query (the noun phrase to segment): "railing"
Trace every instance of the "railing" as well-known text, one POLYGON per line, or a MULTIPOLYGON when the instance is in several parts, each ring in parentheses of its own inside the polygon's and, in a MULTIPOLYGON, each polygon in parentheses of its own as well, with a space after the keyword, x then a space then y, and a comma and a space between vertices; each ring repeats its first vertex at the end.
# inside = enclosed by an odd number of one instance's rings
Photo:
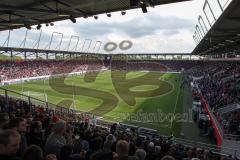
POLYGON ((2 87, 0 87, 0 95, 4 96, 5 100, 5 104, 6 104, 5 108, 8 109, 10 108, 9 103, 9 98, 13 98, 17 100, 21 100, 26 101, 29 106, 30 110, 33 110, 35 105, 39 105, 44 108, 49 109, 50 109, 56 113, 59 114, 71 114, 76 113, 76 111, 72 109, 68 108, 63 107, 65 106, 60 106, 49 102, 47 101, 42 100, 32 97, 28 95, 22 94, 15 91, 10 90, 2 87), (34 103, 34 107, 33 105, 34 103))
MULTIPOLYGON (((174 138, 173 141, 174 143, 181 144, 184 146, 189 147, 193 147, 200 148, 202 149, 211 151, 216 154, 228 156, 228 155, 232 155, 239 158, 240 156, 240 150, 239 152, 238 148, 233 148, 229 147, 219 146, 212 144, 204 143, 190 140, 181 138, 174 138)), ((147 128, 143 128, 140 126, 129 125, 125 124, 119 123, 118 129, 122 130, 126 130, 128 128, 133 128, 138 130, 139 132, 139 136, 145 137, 151 135, 151 136, 156 138, 161 136, 162 137, 166 139, 170 136, 162 135, 160 135, 156 130, 152 130, 147 128)), ((102 127, 109 128, 114 122, 107 121, 103 120, 98 120, 97 126, 98 125, 102 127)))
POLYGON ((220 83, 221 81, 221 83, 225 83, 230 80, 235 80, 233 79, 238 80, 240 79, 240 74, 239 73, 235 74, 237 73, 227 73, 226 77, 221 79, 220 83))
POLYGON ((215 145, 204 143, 188 140, 184 139, 176 138, 173 140, 177 143, 181 144, 185 146, 196 147, 206 150, 208 150, 220 155, 233 155, 234 157, 238 157, 238 158, 240 157, 240 153, 238 149, 238 148, 225 147, 221 146, 221 147, 215 145))
POLYGON ((224 114, 232 112, 240 109, 240 104, 238 103, 235 103, 231 104, 223 106, 216 111, 219 113, 224 114))
MULTIPOLYGON (((91 113, 86 113, 67 108, 63 106, 56 105, 52 103, 34 98, 30 96, 26 95, 1 87, 0 88, 0 95, 1 95, 5 98, 6 106, 4 107, 9 108, 9 98, 12 98, 21 100, 26 101, 30 108, 30 110, 34 110, 34 105, 40 105, 48 110, 52 110, 55 114, 63 115, 67 115, 71 116, 79 114, 79 113, 88 115, 91 113)), ((218 154, 227 154, 225 155, 231 154, 231 156, 234 152, 234 156, 239 156, 240 154, 235 148, 221 147, 215 145, 204 143, 178 138, 174 138, 173 142, 178 143, 179 143, 186 146, 198 147, 203 149, 207 149, 212 151, 218 154)), ((141 132, 138 134, 142 136, 146 136, 150 135, 155 137, 160 136, 165 138, 169 138, 167 136, 161 135, 155 130, 150 129, 141 127, 139 126, 134 126, 121 123, 119 123, 120 129, 125 130, 128 128, 132 128, 132 127, 139 130, 141 132)), ((100 119, 97 120, 97 125, 101 126, 105 126, 106 128, 110 128, 110 127, 114 122, 110 122, 100 119)))
MULTIPOLYGON (((239 103, 232 103, 234 104, 230 104, 223 107, 217 110, 218 113, 222 115, 226 114, 227 113, 233 112, 238 110, 238 111, 240 110, 240 106, 239 103)), ((224 133, 223 138, 227 140, 238 141, 240 141, 240 135, 236 135, 224 133)))
POLYGON ((224 139, 236 141, 240 141, 240 135, 226 134, 224 134, 224 139))
POLYGON ((203 106, 204 106, 204 108, 207 112, 208 116, 209 114, 210 120, 210 121, 214 130, 215 137, 217 141, 218 146, 221 146, 222 144, 224 134, 221 126, 217 120, 215 116, 210 108, 208 103, 203 96, 201 91, 197 84, 195 83, 193 84, 195 84, 200 97, 201 97, 201 101, 203 106))
POLYGON ((224 136, 224 134, 223 130, 216 117, 213 113, 213 112, 210 108, 208 104, 207 103, 206 107, 208 111, 210 116, 211 116, 212 120, 215 124, 217 129, 222 137, 224 136))

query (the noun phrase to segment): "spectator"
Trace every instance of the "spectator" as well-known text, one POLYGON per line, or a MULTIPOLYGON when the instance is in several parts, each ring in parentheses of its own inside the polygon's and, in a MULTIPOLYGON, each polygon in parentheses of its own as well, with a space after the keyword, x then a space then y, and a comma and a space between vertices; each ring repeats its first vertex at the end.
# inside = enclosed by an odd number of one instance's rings
POLYGON ((138 159, 139 160, 145 160, 146 155, 146 151, 142 149, 137 149, 135 153, 135 155, 138 159))
POLYGON ((66 125, 65 121, 60 120, 60 121, 57 122, 54 127, 54 131, 48 136, 45 146, 45 152, 48 154, 54 154, 58 156, 60 155, 60 151, 63 146, 67 144, 66 140, 64 136, 66 125))
POLYGON ((9 117, 7 113, 0 113, 0 131, 1 131, 6 128, 7 128, 8 123, 9 121, 9 117))
POLYGON ((33 123, 32 121, 30 128, 30 132, 29 132, 27 137, 28 141, 28 143, 29 145, 34 144, 40 146, 42 149, 44 146, 44 140, 43 136, 42 125, 41 121, 34 121, 33 123))
POLYGON ((111 149, 113 145, 114 141, 115 143, 115 139, 114 135, 110 134, 106 137, 106 141, 104 142, 103 149, 106 150, 111 151, 111 149))
POLYGON ((69 160, 70 158, 70 156, 73 152, 73 146, 71 145, 64 145, 61 149, 60 153, 59 160, 69 160))
POLYGON ((3 160, 20 160, 16 155, 17 151, 18 151, 21 139, 21 137, 17 131, 13 130, 5 130, 1 132, 0 133, 0 159, 3 160))
POLYGON ((18 152, 17 151, 17 155, 21 156, 26 149, 27 147, 27 140, 25 135, 27 130, 27 123, 25 119, 17 117, 17 118, 12 119, 9 123, 9 128, 18 131, 18 132, 21 136, 21 140, 18 152))
POLYGON ((93 139, 90 143, 90 148, 88 152, 87 151, 86 159, 88 159, 95 153, 101 150, 103 141, 101 137, 97 137, 93 139))
POLYGON ((167 156, 169 155, 165 156, 160 160, 176 160, 171 156, 167 156))
POLYGON ((78 135, 76 135, 75 138, 74 143, 74 147, 73 152, 75 153, 79 153, 83 151, 88 151, 89 149, 89 145, 88 141, 87 141, 83 139, 78 135))
POLYGON ((117 158, 113 156, 115 155, 111 152, 107 152, 101 151, 103 152, 97 152, 93 154, 90 158, 90 160, 116 160, 113 158, 117 158))
POLYGON ((129 150, 129 143, 127 141, 123 140, 119 140, 117 143, 116 147, 116 151, 119 157, 119 160, 137 160, 137 157, 133 156, 128 156, 129 150))
POLYGON ((42 160, 44 159, 43 156, 42 150, 39 146, 33 145, 29 147, 28 147, 24 153, 23 152, 22 160, 42 160))

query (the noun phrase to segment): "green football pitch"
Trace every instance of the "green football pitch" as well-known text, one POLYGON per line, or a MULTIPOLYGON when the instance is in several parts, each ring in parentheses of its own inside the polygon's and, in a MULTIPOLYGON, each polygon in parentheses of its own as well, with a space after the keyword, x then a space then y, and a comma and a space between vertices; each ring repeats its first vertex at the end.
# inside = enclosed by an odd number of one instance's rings
POLYGON ((84 79, 84 75, 74 76, 69 76, 64 79, 62 85, 58 80, 62 78, 52 78, 57 81, 42 80, 32 81, 24 83, 5 86, 5 88, 25 94, 41 100, 46 100, 51 103, 56 104, 65 104, 62 102, 73 102, 68 107, 74 108, 80 111, 93 113, 104 120, 116 122, 120 122, 157 130, 163 134, 168 134, 172 131, 176 136, 180 135, 182 123, 175 120, 172 116, 174 114, 182 114, 184 105, 183 98, 183 94, 185 94, 186 90, 181 88, 182 80, 182 74, 178 73, 167 73, 163 74, 158 72, 154 72, 150 75, 151 72, 145 72, 135 71, 127 73, 125 77, 122 77, 123 74, 119 72, 111 73, 111 71, 105 71, 98 74, 95 81, 88 82, 84 79), (151 76, 146 76, 148 74, 151 76))

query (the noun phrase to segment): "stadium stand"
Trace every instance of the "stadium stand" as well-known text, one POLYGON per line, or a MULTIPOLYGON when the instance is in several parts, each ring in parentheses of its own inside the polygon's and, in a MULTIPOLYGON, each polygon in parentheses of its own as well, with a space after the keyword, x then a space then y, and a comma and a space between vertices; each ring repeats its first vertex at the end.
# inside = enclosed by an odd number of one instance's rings
POLYGON ((27 77, 33 77, 44 76, 53 74, 53 70, 55 75, 56 74, 62 74, 72 72, 78 72, 87 70, 88 65, 94 65, 94 68, 98 68, 103 64, 99 64, 96 62, 92 62, 92 64, 85 61, 79 60, 72 60, 68 61, 60 60, 49 60, 47 61, 43 60, 23 61, 19 60, 21 61, 10 62, 12 61, 4 61, 0 62, 0 67, 1 81, 5 81, 15 79, 19 79, 27 77))
MULTIPOLYGON (((98 122, 96 126, 93 120, 84 114, 74 114, 67 112, 59 111, 36 104, 30 103, 26 101, 9 97, 1 96, 0 100, 1 112, 0 118, 1 134, 11 137, 9 142, 2 141, 0 146, 4 147, 8 146, 14 136, 21 136, 17 149, 10 154, 2 152, 0 156, 6 159, 16 159, 22 157, 26 158, 33 156, 31 150, 38 153, 36 159, 46 156, 46 159, 86 159, 136 159, 141 155, 140 157, 147 160, 155 160, 160 159, 167 155, 174 157, 176 159, 190 159, 194 158, 207 160, 210 159, 233 159, 235 158, 225 154, 219 149, 211 150, 203 145, 197 146, 184 145, 176 138, 169 136, 162 136, 150 131, 143 130, 122 124, 113 124, 103 125, 98 122)), ((200 89, 203 96, 219 121, 222 125, 225 133, 239 135, 239 113, 238 108, 229 112, 225 112, 222 116, 218 110, 227 105, 234 103, 239 103, 239 95, 240 91, 238 87, 239 83, 239 62, 199 61, 155 61, 156 63, 164 65, 170 70, 175 71, 184 70, 185 78, 189 86, 191 81, 200 89), (199 74, 198 68, 203 71, 199 74)), ((25 77, 28 70, 28 76, 44 75, 50 74, 52 69, 59 65, 61 61, 37 61, 15 62, 6 62, 1 64, 1 69, 2 73, 7 73, 5 68, 18 71, 13 76, 5 74, 6 79, 25 77)), ((200 129, 214 138, 213 129, 212 125, 201 122, 201 114, 207 114, 201 102, 196 111, 200 129)), ((66 73, 71 66, 76 66, 76 61, 69 61, 67 66, 63 66, 60 73, 66 73)), ((126 67, 123 62, 117 61, 115 66, 119 69, 126 69, 126 67)), ((147 67, 152 70, 159 70, 154 63, 149 63, 143 62, 150 67, 147 67)), ((134 70, 142 68, 137 65, 128 65, 127 69, 134 70)), ((193 86, 193 95, 196 100, 198 96, 197 91, 193 86)), ((79 63, 77 68, 84 69, 86 64, 79 63)), ((139 62, 133 61, 134 64, 139 62)))
MULTIPOLYGON (((210 24, 210 29, 203 30, 204 35, 198 35, 199 24, 194 35, 197 45, 192 53, 209 57, 222 58, 221 60, 193 61, 156 60, 142 61, 135 60, 128 64, 121 60, 113 62, 116 70, 142 70, 143 63, 150 70, 157 71, 161 70, 157 64, 165 66, 171 71, 182 71, 184 76, 182 87, 189 84, 192 88, 194 119, 200 128, 201 134, 217 140, 217 146, 183 140, 172 135, 167 136, 160 135, 154 130, 124 124, 120 124, 97 120, 88 113, 81 113, 63 106, 56 106, 48 102, 39 103, 41 100, 2 88, 4 94, 0 95, 0 160, 120 160, 175 160, 234 160, 240 158, 240 109, 240 82, 240 66, 239 61, 222 60, 227 57, 239 57, 239 0, 233 0, 225 11, 221 8, 223 13, 214 25, 210 24), (26 100, 10 96, 9 92, 23 96, 26 100)), ((69 19, 75 24, 77 16, 87 18, 102 13, 138 8, 142 8, 142 12, 147 12, 147 7, 175 2, 180 2, 185 0, 146 0, 142 1, 130 0, 109 0, 107 4, 97 0, 91 0, 87 2, 90 7, 82 7, 82 1, 63 2, 58 0, 37 2, 32 0, 26 1, 18 0, 9 5, 9 1, 0 1, 0 7, 3 11, 0 15, 0 30, 9 30, 24 27, 31 29, 31 25, 37 25, 39 31, 43 22, 47 25, 53 25, 54 21, 69 19), (61 13, 69 16, 60 16, 59 9, 61 13), (9 22, 4 19, 9 16, 9 22), (56 6, 56 10, 49 6, 56 6)), ((88 67, 100 69, 105 67, 111 68, 95 61, 67 60, 43 60, 13 61, 14 53, 21 52, 27 60, 27 52, 31 52, 38 57, 37 53, 45 52, 47 59, 50 52, 59 53, 67 53, 72 56, 72 52, 67 51, 29 48, 16 48, 3 45, 0 50, 6 53, 10 52, 11 61, 0 61, 0 84, 5 85, 11 80, 62 74, 73 72, 85 72, 88 67)), ((208 4, 206 0, 203 9, 208 4)), ((9 32, 8 41, 10 36, 9 32)))

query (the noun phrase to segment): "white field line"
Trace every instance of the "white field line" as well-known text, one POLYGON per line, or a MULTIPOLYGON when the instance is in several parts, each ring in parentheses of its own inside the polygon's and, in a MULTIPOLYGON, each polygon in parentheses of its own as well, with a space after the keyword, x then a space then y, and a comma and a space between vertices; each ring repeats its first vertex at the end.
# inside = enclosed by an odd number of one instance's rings
POLYGON ((173 116, 171 122, 170 127, 172 130, 172 126, 174 119, 173 119, 175 114, 178 101, 180 93, 181 87, 180 89, 180 85, 178 88, 178 92, 175 104, 173 116))

